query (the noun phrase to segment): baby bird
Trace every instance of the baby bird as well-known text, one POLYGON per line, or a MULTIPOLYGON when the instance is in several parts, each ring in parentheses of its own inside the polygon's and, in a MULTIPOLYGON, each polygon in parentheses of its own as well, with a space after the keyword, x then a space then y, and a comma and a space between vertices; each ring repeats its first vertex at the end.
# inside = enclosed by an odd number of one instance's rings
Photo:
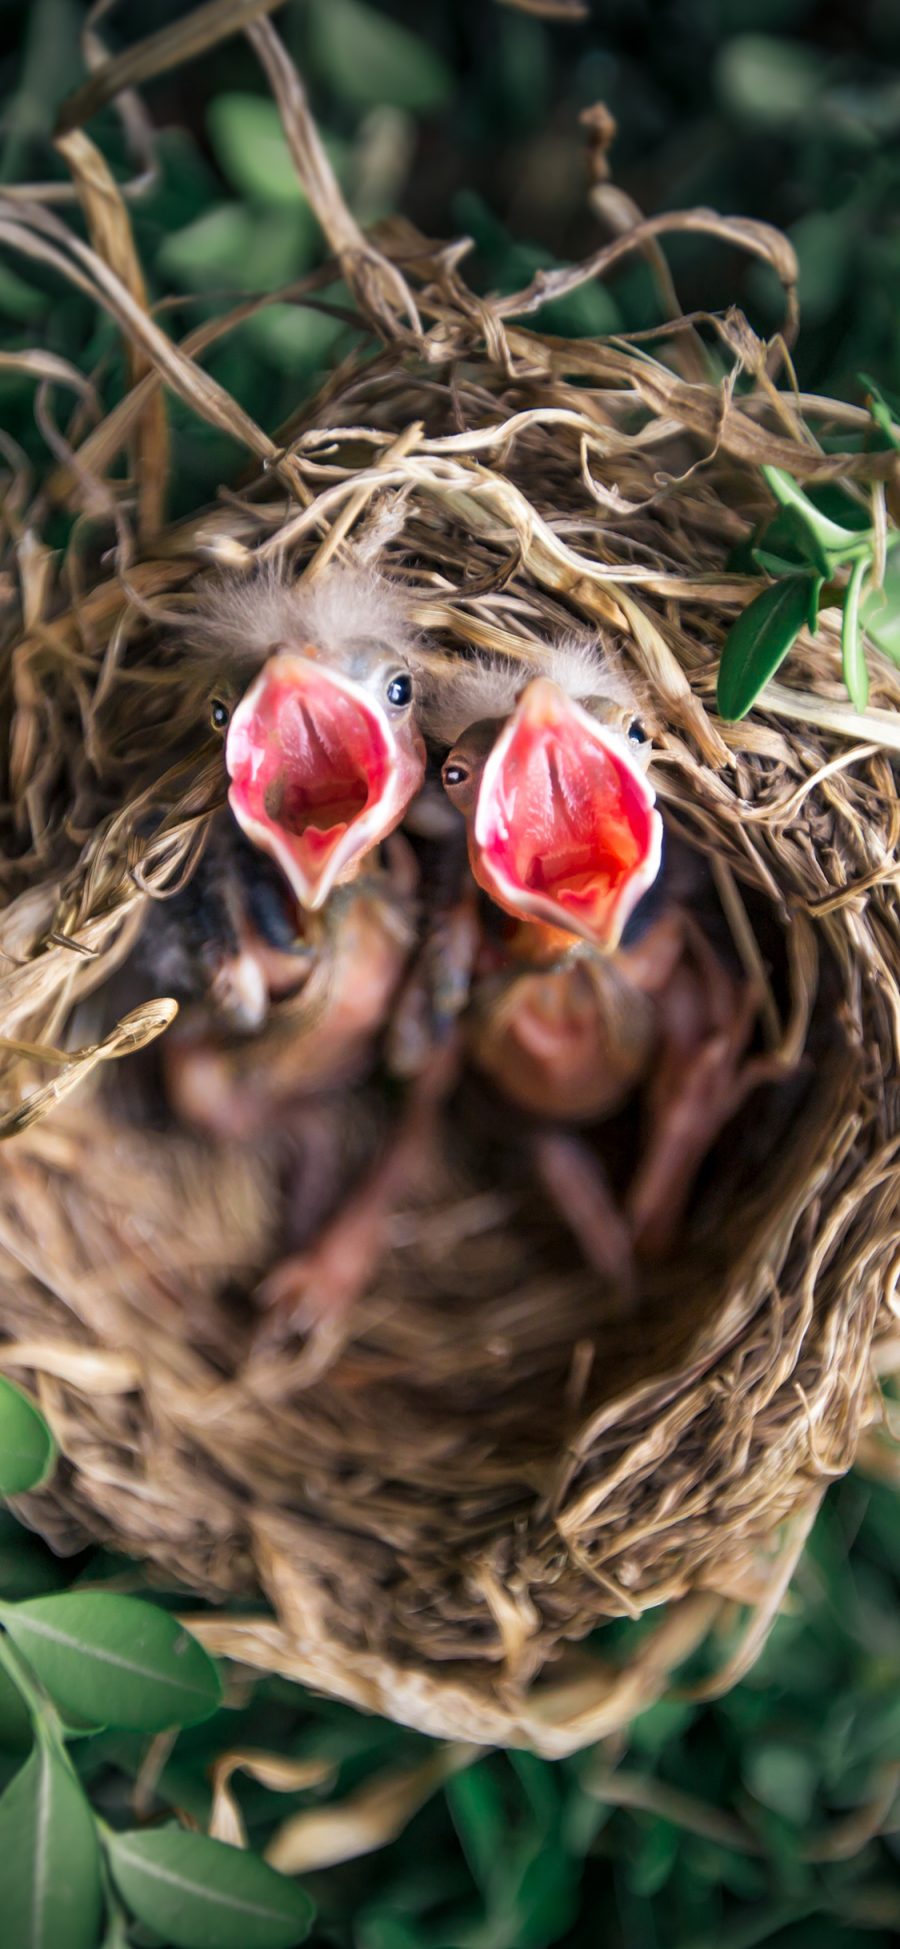
POLYGON ((337 1345, 348 1313, 376 1264, 391 1206, 418 1163, 423 1123, 418 1082, 406 1102, 386 1108, 381 1090, 370 1084, 385 1024, 406 971, 414 935, 414 904, 406 850, 388 839, 385 866, 335 890, 321 914, 304 911, 276 866, 223 821, 214 830, 193 880, 176 898, 153 913, 142 949, 143 969, 183 1003, 178 1021, 155 1053, 165 1110, 183 1130, 230 1155, 242 1146, 254 1165, 265 1157, 282 1205, 281 1243, 275 1263, 255 1294, 266 1320, 256 1333, 256 1346, 278 1345, 297 1328, 337 1345))
MULTIPOLYGON (((445 792, 465 818, 473 877, 511 922, 488 921, 470 1017, 470 1052, 507 1098, 546 1124, 608 1120, 640 1089, 645 1134, 624 1202, 630 1240, 644 1256, 659 1256, 672 1248, 698 1168, 724 1125, 751 1088, 771 1074, 764 1060, 743 1062, 757 1012, 757 997, 717 957, 687 907, 668 895, 660 874, 663 833, 632 698, 596 650, 565 648, 547 655, 551 675, 525 680, 504 717, 495 710, 518 673, 470 667, 460 684, 470 710, 479 685, 495 707, 458 735, 442 767, 445 792)), ((628 1282, 628 1254, 604 1175, 572 1137, 555 1130, 536 1139, 545 1174, 592 1263, 628 1282)))
POLYGON ((547 676, 526 681, 505 721, 488 718, 471 724, 453 747, 441 770, 446 793, 466 819, 472 872, 478 883, 505 912, 581 938, 606 952, 617 946, 629 916, 658 875, 662 854, 662 821, 655 807, 655 794, 628 730, 636 715, 620 697, 589 693, 589 682, 604 683, 603 666, 563 653, 552 662, 584 686, 582 703, 562 682, 547 676))
POLYGON ((396 1135, 375 1091, 364 1090, 412 947, 415 888, 415 856, 395 829, 423 780, 426 756, 416 708, 417 641, 400 591, 368 568, 331 566, 312 579, 291 581, 277 572, 215 580, 202 595, 190 626, 194 652, 210 670, 212 724, 223 733, 229 809, 214 824, 201 865, 186 888, 152 917, 143 946, 144 968, 184 1003, 177 1025, 158 1054, 158 1081, 166 1109, 181 1125, 209 1141, 268 1148, 285 1191, 284 1257, 258 1296, 264 1305, 278 1299, 272 1323, 344 1309, 365 1272, 365 1247, 377 1243, 379 1193, 396 1135), (350 1270, 345 1238, 361 1238, 350 1270))
POLYGON ((159 938, 152 949, 156 980, 183 1001, 179 1020, 160 1048, 166 1101, 179 1120, 216 1138, 254 1140, 295 1120, 299 1106, 361 1079, 372 1065, 374 1049, 406 966, 413 935, 412 907, 403 873, 400 885, 388 869, 336 890, 322 915, 305 913, 268 859, 260 860, 238 834, 236 843, 211 848, 179 903, 194 901, 187 916, 161 914, 161 924, 178 937, 178 948, 161 955, 159 938), (206 925, 204 939, 194 942, 195 931, 206 925), (181 956, 183 972, 179 982, 176 954, 181 956))
POLYGON ((487 912, 470 1036, 475 1059, 520 1106, 542 1116, 585 1119, 611 1113, 643 1070, 652 1014, 612 956, 630 916, 659 873, 663 831, 645 766, 646 743, 637 727, 636 706, 620 676, 590 647, 576 642, 548 653, 553 676, 528 679, 518 667, 467 665, 460 675, 454 707, 466 714, 482 699, 502 712, 479 718, 458 736, 441 770, 445 792, 465 820, 472 876, 496 905, 487 912))
POLYGON ((224 734, 229 806, 250 842, 278 863, 301 906, 314 913, 322 908, 335 886, 353 878, 368 855, 399 823, 425 777, 425 746, 418 727, 415 690, 415 639, 401 595, 385 579, 360 568, 329 568, 311 581, 289 581, 274 572, 218 582, 203 595, 193 625, 194 646, 218 672, 211 708, 213 725, 224 734))

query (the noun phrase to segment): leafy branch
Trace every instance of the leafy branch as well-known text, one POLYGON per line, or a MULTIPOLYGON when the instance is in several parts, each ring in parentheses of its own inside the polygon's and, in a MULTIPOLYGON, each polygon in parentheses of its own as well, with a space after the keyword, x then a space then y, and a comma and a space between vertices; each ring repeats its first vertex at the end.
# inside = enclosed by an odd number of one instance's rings
MULTIPOLYGON (((300 1887, 253 1854, 172 1823, 124 1832, 113 1830, 91 1807, 69 1751, 69 1742, 104 1727, 151 1734, 198 1724, 218 1710, 223 1695, 218 1668, 195 1638, 166 1611, 139 1598, 91 1588, 0 1604, 0 1702, 24 1723, 32 1750, 0 1798, 0 1899, 5 1949, 97 1949, 105 1925, 104 1945, 125 1944, 130 1917, 177 1949, 290 1949, 307 1935, 314 1911, 300 1887)), ((43 1416, 20 1390, 0 1378, 0 1496, 18 1495, 39 1486, 53 1469, 57 1449, 43 1416)))
MULTIPOLYGON (((843 679, 855 709, 865 711, 870 693, 865 653, 866 638, 899 666, 900 662, 900 532, 888 533, 883 575, 877 587, 873 581, 878 546, 873 525, 853 526, 825 514, 786 471, 763 465, 762 472, 779 508, 749 550, 750 564, 775 578, 744 608, 725 638, 718 676, 717 701, 721 716, 735 722, 748 712, 792 648, 804 627, 816 631, 822 590, 827 584, 830 601, 835 597, 835 580, 850 571, 837 590, 842 610, 841 642, 843 679)), ((900 432, 880 396, 870 405, 880 436, 900 445, 900 432)), ((848 501, 848 521, 854 505, 848 501)))

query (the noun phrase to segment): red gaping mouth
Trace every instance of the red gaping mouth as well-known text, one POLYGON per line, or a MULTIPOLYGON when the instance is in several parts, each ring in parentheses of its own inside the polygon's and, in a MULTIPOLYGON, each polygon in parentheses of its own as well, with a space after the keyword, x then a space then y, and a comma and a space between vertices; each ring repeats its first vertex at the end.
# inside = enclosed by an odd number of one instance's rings
POLYGON ((571 931, 604 948, 614 948, 633 906, 654 880, 660 866, 662 829, 653 790, 623 738, 600 724, 549 680, 537 679, 529 685, 487 760, 480 787, 473 832, 473 866, 480 883, 505 910, 571 931))
POLYGON ((363 855, 399 820, 406 800, 401 789, 399 755, 390 725, 376 703, 357 685, 306 657, 281 652, 271 658, 233 714, 226 744, 226 764, 230 779, 229 802, 239 823, 253 841, 278 861, 303 906, 314 909, 322 905, 335 882, 350 875, 363 855))

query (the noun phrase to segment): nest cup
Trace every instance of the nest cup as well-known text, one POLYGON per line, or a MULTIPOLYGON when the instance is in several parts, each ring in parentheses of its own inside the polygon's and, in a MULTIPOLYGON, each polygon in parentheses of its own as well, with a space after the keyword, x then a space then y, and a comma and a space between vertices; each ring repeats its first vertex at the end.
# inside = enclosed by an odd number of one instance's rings
POLYGON ((765 578, 731 571, 731 553, 772 509, 759 466, 768 460, 807 484, 842 480, 883 519, 897 488, 896 455, 868 448, 865 409, 795 395, 780 342, 762 346, 739 314, 692 322, 678 316, 656 236, 691 224, 764 257, 783 279, 792 330, 792 253, 773 231, 702 212, 627 228, 593 260, 498 301, 473 295, 459 255, 401 227, 364 241, 340 201, 295 76, 269 23, 250 29, 337 262, 290 295, 304 304, 338 274, 351 290, 359 339, 317 393, 271 438, 203 371, 204 344, 238 326, 246 305, 176 346, 148 313, 123 199, 79 123, 98 98, 74 104, 61 144, 85 210, 90 243, 41 203, 9 203, 5 219, 63 275, 76 275, 121 324, 131 360, 130 391, 101 421, 77 425, 39 506, 24 510, 9 561, 21 599, 3 654, 5 885, 0 1021, 5 1149, 0 1199, 1 1367, 35 1391, 65 1458, 58 1479, 23 1510, 61 1549, 93 1536, 138 1556, 197 1598, 249 1600, 191 1623, 211 1649, 441 1735, 563 1753, 614 1730, 655 1700, 707 1640, 701 1684, 724 1689, 762 1645, 828 1481, 844 1473, 881 1414, 876 1371, 891 1366, 898 1169, 896 1127, 898 810, 890 759, 900 746, 897 671, 873 651, 871 708, 855 713, 840 683, 839 609, 828 607, 749 719, 727 726, 714 710, 723 635, 765 578), (667 828, 708 861, 733 952, 761 993, 760 1038, 781 1075, 754 1094, 704 1167, 677 1256, 650 1275, 634 1318, 616 1317, 551 1209, 520 1187, 513 1139, 485 1132, 463 1095, 443 1170, 398 1213, 378 1273, 329 1363, 252 1352, 247 1296, 271 1261, 275 1224, 260 1156, 123 1116, 128 1069, 170 1024, 174 1008, 150 995, 111 1022, 118 985, 156 905, 191 880, 225 784, 183 625, 215 571, 321 573, 348 551, 378 557, 443 658, 493 650, 540 669, 544 645, 575 625, 604 634, 639 692, 667 828), (541 330, 540 305, 605 270, 630 248, 650 252, 666 321, 651 341, 564 339, 541 330), (248 467, 214 507, 165 526, 166 387, 246 446, 248 467), (95 524, 76 590, 36 537, 54 499, 95 524), (115 467, 127 446, 137 489, 115 467))

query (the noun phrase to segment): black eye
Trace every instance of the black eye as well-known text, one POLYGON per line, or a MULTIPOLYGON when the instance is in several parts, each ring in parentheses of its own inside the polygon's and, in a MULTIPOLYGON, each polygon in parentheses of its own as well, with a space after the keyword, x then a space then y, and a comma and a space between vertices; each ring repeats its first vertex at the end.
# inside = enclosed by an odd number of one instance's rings
POLYGON ((221 731, 225 729, 229 723, 230 713, 227 704, 219 698, 212 700, 210 707, 210 718, 212 725, 216 730, 221 731))
POLYGON ((445 785, 453 787, 465 783, 469 776, 468 768, 458 763, 445 765, 442 776, 445 785))
POLYGON ((648 735, 642 724, 637 720, 633 720, 628 729, 628 736, 631 741, 637 744, 643 744, 648 742, 648 735))
POLYGON ((412 699, 413 689, 411 677, 406 672, 397 672, 388 681, 386 688, 387 701, 395 708, 402 708, 408 705, 412 699))

